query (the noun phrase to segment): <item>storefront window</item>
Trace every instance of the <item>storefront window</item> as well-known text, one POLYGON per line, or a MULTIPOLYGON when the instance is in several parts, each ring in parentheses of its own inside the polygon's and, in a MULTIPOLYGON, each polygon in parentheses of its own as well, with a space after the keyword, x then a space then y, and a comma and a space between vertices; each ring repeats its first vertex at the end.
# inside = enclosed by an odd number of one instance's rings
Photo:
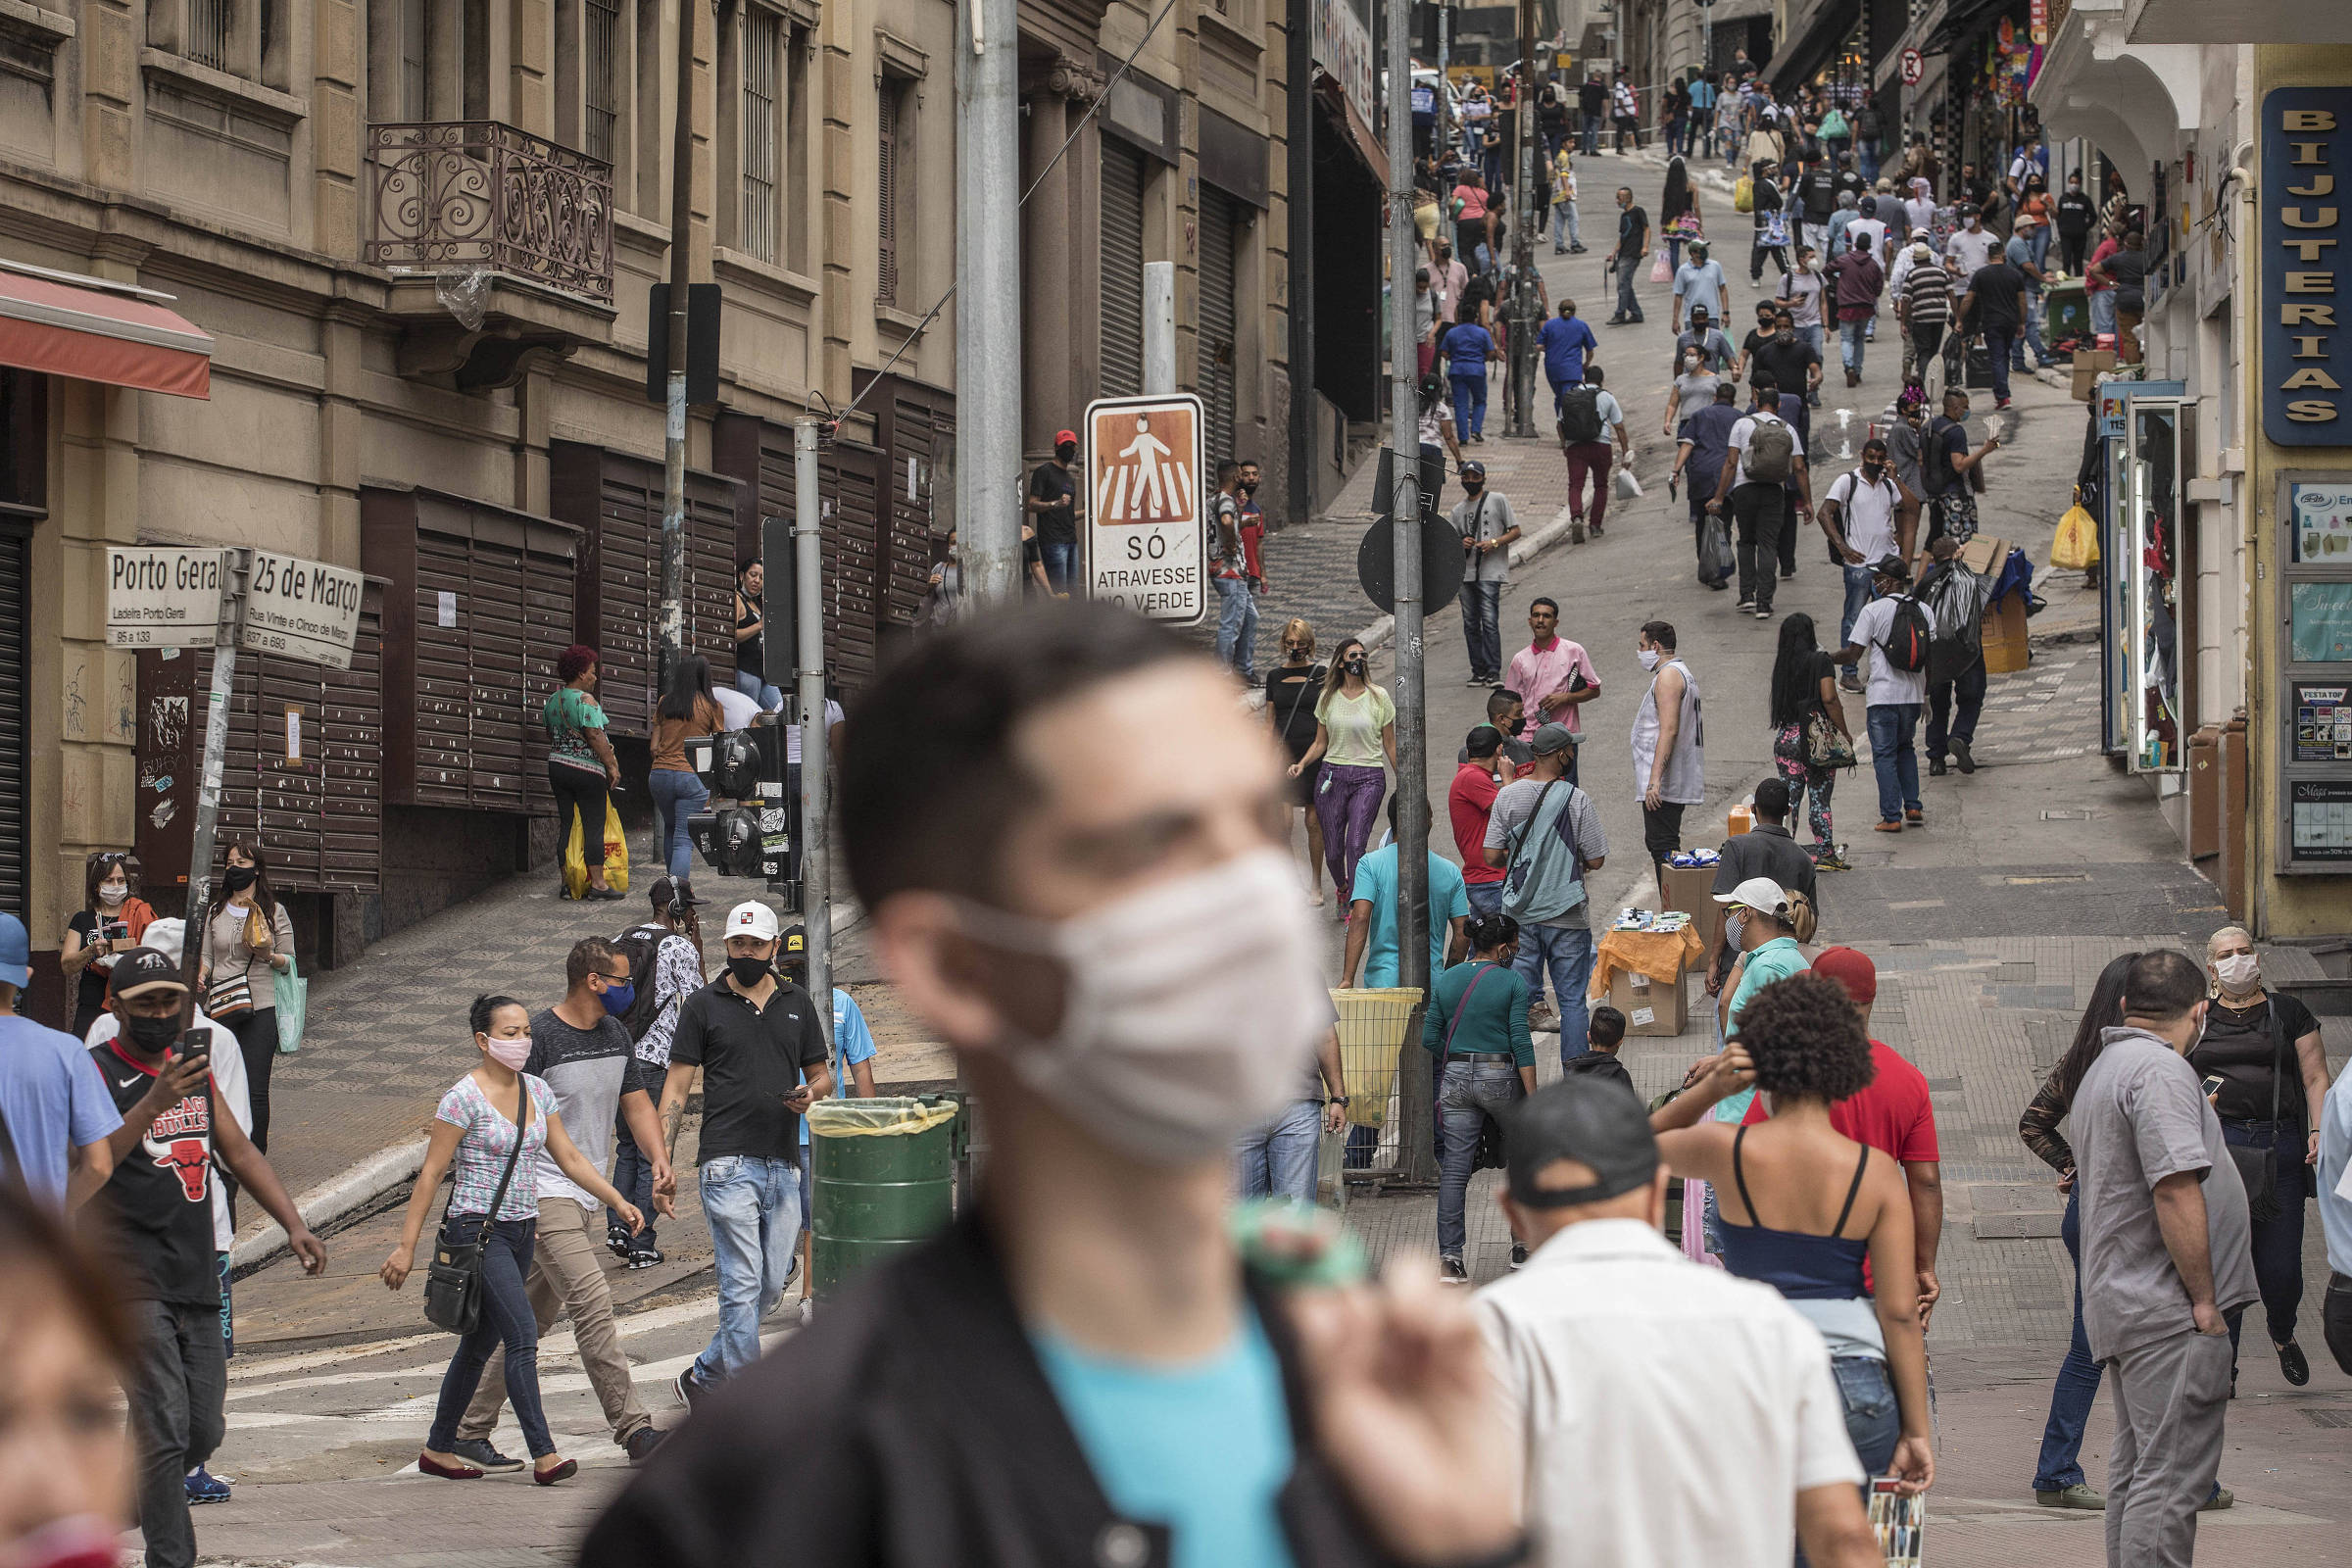
POLYGON ((2352 582, 2296 582, 2290 588, 2291 662, 2301 663, 2352 662, 2352 582))

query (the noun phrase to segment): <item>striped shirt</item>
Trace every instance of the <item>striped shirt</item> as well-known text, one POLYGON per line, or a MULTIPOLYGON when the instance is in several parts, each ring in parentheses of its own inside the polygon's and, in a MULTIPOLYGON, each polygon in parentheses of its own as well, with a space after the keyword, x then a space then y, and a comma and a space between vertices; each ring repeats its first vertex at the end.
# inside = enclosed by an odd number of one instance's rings
POLYGON ((1952 307, 1951 286, 1949 276, 1942 267, 1929 262, 1912 267, 1904 281, 1902 293, 1907 304, 1908 319, 1913 325, 1942 324, 1950 319, 1952 307))

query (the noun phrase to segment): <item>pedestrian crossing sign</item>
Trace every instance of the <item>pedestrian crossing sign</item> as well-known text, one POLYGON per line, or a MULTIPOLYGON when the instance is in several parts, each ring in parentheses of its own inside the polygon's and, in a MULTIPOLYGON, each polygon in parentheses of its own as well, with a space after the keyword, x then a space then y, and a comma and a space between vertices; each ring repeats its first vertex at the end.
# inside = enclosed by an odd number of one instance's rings
POLYGON ((1125 605, 1148 618, 1188 625, 1200 623, 1207 612, 1205 501, 1210 477, 1203 472, 1202 407, 1191 394, 1097 400, 1088 407, 1084 423, 1087 487, 1087 580, 1090 597, 1125 605))

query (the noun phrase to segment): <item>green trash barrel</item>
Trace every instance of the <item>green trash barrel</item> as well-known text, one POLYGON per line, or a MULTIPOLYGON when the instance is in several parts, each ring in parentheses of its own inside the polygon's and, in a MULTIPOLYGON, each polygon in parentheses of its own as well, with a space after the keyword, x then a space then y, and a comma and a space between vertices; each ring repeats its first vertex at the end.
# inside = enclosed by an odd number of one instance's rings
POLYGON ((966 1131, 960 1101, 948 1095, 824 1101, 809 1109, 812 1193, 813 1287, 819 1297, 869 1265, 883 1261, 944 1230, 953 1215, 954 1171, 966 1131))

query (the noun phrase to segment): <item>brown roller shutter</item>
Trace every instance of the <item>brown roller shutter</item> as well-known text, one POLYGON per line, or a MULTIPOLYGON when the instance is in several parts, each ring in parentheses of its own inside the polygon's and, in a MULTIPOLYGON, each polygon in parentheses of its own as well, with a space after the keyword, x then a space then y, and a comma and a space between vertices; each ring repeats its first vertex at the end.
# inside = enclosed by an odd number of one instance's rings
MULTIPOLYGON (((233 678, 217 831, 224 839, 259 836, 273 886, 280 891, 374 892, 380 884, 384 728, 382 681, 385 582, 369 577, 348 671, 271 656, 239 655, 233 678)), ((175 907, 170 890, 185 888, 203 742, 202 719, 212 676, 213 649, 142 651, 137 657, 139 691, 136 845, 147 897, 161 908, 175 907)))
MULTIPOLYGON (((577 443, 551 443, 552 509, 558 518, 582 528, 585 538, 576 608, 581 640, 597 648, 600 660, 599 700, 614 734, 649 735, 659 670, 660 559, 663 488, 662 465, 577 443)), ((737 508, 734 482, 715 474, 688 473, 683 646, 710 659, 714 686, 733 683, 733 595, 737 508)))
POLYGON ((30 921, 29 723, 30 519, 0 511, 0 909, 30 921))
POLYGON ((1106 136, 1102 141, 1101 222, 1101 396, 1136 396, 1143 391, 1144 358, 1144 296, 1146 162, 1143 154, 1106 136))
POLYGON ((1235 202, 1222 191, 1204 187, 1200 200, 1199 305, 1199 386, 1204 413, 1204 479, 1212 480, 1218 463, 1235 456, 1237 347, 1236 253, 1237 235, 1235 202))
POLYGON ((911 616, 892 614, 895 605, 885 580, 892 566, 881 558, 878 513, 879 476, 882 455, 875 447, 855 443, 836 443, 820 451, 819 465, 826 582, 828 671, 844 690, 859 691, 873 678, 882 627, 906 622, 911 616))

